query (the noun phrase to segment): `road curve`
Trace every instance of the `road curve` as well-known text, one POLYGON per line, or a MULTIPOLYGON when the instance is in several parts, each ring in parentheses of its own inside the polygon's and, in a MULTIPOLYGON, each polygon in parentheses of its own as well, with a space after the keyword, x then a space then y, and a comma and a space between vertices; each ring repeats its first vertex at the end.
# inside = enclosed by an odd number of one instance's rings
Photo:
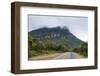
POLYGON ((74 52, 66 52, 62 54, 52 59, 78 59, 82 58, 82 56, 74 52))

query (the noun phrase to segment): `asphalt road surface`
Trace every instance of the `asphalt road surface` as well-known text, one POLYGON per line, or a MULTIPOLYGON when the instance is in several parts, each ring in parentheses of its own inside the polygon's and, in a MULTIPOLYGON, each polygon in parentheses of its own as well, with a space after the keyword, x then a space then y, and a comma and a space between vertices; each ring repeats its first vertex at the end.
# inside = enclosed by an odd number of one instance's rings
POLYGON ((55 59, 78 59, 82 58, 82 56, 74 52, 66 52, 54 58, 55 59))

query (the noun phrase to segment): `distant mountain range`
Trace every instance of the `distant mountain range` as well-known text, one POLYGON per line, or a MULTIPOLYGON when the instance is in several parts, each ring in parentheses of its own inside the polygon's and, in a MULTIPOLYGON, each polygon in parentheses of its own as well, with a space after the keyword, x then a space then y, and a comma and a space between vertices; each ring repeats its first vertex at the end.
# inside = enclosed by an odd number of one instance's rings
POLYGON ((69 48, 76 47, 77 47, 84 41, 82 41, 72 34, 67 27, 61 28, 62 27, 57 27, 51 28, 43 27, 45 28, 41 28, 34 30, 30 31, 29 33, 28 31, 28 34, 35 38, 36 38, 44 42, 48 42, 46 41, 53 42, 55 44, 62 44, 69 48))

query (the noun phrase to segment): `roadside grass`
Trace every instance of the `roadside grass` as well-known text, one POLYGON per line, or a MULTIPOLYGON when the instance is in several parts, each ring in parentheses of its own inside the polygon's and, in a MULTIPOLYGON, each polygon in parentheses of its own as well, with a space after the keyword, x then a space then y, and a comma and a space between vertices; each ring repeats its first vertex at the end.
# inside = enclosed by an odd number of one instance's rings
POLYGON ((53 52, 52 53, 44 54, 39 55, 35 56, 29 58, 29 60, 45 60, 55 58, 55 57, 60 55, 62 53, 53 52))
MULTIPOLYGON (((87 53, 78 53, 80 55, 82 56, 82 58, 88 58, 88 54, 87 53)), ((77 53, 77 52, 76 52, 77 53)))

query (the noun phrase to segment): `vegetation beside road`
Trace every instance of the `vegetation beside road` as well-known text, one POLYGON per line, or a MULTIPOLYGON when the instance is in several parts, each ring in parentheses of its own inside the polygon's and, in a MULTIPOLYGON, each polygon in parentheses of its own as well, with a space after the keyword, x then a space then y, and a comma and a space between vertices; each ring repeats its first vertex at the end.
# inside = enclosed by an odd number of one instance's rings
POLYGON ((58 53, 70 51, 66 49, 68 49, 65 45, 59 44, 55 44, 51 41, 49 41, 49 40, 45 42, 38 39, 34 38, 33 37, 29 35, 28 40, 28 46, 29 44, 28 49, 29 50, 28 53, 29 53, 28 56, 29 57, 31 57, 41 55, 49 54, 53 54, 58 52, 58 53))
POLYGON ((81 44, 79 48, 74 48, 73 51, 78 53, 84 57, 86 57, 84 58, 88 57, 88 46, 87 42, 85 42, 81 44))
POLYGON ((31 57, 30 56, 29 60, 42 60, 53 59, 62 54, 60 53, 52 53, 54 54, 50 53, 52 54, 46 54, 37 56, 31 57))
POLYGON ((68 48, 72 46, 69 46, 67 48, 67 45, 61 44, 55 44, 52 40, 42 41, 38 39, 33 37, 30 35, 28 37, 28 57, 30 58, 38 56, 42 56, 45 55, 44 58, 46 56, 47 58, 47 54, 50 58, 54 55, 50 55, 53 54, 67 52, 71 52, 69 51, 78 53, 84 57, 88 57, 88 52, 87 54, 88 50, 88 46, 87 42, 83 42, 79 47, 72 48, 68 48))

